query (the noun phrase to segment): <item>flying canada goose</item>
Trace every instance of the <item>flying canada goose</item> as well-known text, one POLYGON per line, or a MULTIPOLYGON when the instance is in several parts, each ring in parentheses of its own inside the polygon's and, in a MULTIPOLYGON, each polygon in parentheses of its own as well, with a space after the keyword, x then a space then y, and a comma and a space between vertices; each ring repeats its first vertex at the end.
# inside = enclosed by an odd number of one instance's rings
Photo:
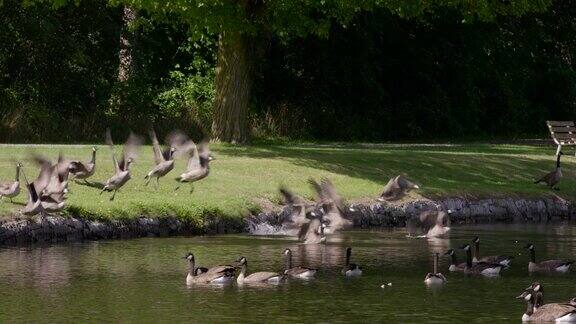
POLYGON ((557 323, 562 322, 576 322, 576 307, 569 302, 567 303, 555 303, 545 304, 539 307, 535 308, 535 297, 537 293, 530 289, 524 292, 516 298, 525 300, 527 305, 526 310, 522 317, 522 322, 547 322, 549 323, 553 322, 557 323))
POLYGON ((466 251, 467 257, 466 268, 465 266, 464 273, 467 274, 471 274, 488 275, 486 276, 494 275, 498 275, 504 266, 500 264, 487 263, 485 262, 472 263, 471 249, 469 244, 466 244, 460 248, 466 251))
POLYGON ((510 263, 514 257, 513 256, 503 255, 490 256, 480 257, 480 240, 478 236, 476 236, 472 241, 475 247, 475 251, 473 259, 473 263, 481 262, 501 264, 506 267, 510 265, 510 263))
POLYGON ((16 171, 15 180, 13 181, 9 181, 0 183, 0 201, 5 197, 9 198, 11 203, 12 201, 13 203, 12 199, 17 196, 20 192, 20 180, 19 182, 20 175, 20 171, 22 166, 20 162, 16 162, 16 171))
POLYGON ((538 282, 534 282, 528 287, 524 290, 533 290, 535 294, 533 297, 534 307, 534 309, 538 308, 544 305, 543 290, 543 286, 538 282))
POLYGON ((46 195, 41 195, 40 198, 41 203, 44 210, 49 213, 53 213, 61 211, 65 206, 64 195, 65 194, 58 194, 52 193, 54 194, 46 195))
POLYGON ((306 216, 310 206, 303 198, 293 193, 286 188, 282 186, 279 190, 283 197, 286 204, 291 208, 290 211, 289 222, 290 220, 291 225, 299 228, 310 221, 306 216))
POLYGON ((361 276, 362 274, 362 268, 356 264, 350 262, 351 255, 352 251, 351 247, 347 247, 346 252, 346 262, 344 266, 341 271, 344 276, 348 277, 352 277, 361 276))
POLYGON ((130 172, 130 166, 134 159, 136 158, 138 150, 142 142, 141 138, 131 133, 130 134, 123 148, 122 159, 118 162, 114 149, 114 145, 112 141, 111 135, 109 130, 106 131, 106 141, 112 152, 112 157, 115 170, 115 174, 110 178, 107 181, 100 194, 101 194, 105 191, 113 191, 113 193, 109 200, 114 200, 116 192, 119 189, 129 181, 131 177, 130 172))
POLYGON ((439 253, 435 253, 434 256, 434 261, 433 272, 429 272, 426 276, 424 282, 428 285, 434 285, 443 284, 447 281, 444 275, 443 274, 438 272, 438 265, 439 253))
MULTIPOLYGON (((422 211, 419 215, 416 221, 420 226, 422 231, 427 238, 445 238, 448 236, 451 229, 449 225, 450 225, 450 214, 453 212, 450 210, 445 211, 444 207, 440 205, 435 205, 434 208, 429 208, 422 211)), ((415 227, 412 224, 411 227, 415 227)))
POLYGON ((292 251, 288 248, 286 248, 283 253, 285 256, 285 269, 284 274, 294 278, 307 279, 314 277, 317 271, 317 269, 308 268, 304 267, 292 267, 292 251))
POLYGON ((187 285, 195 284, 199 284, 214 283, 223 284, 232 282, 234 276, 234 272, 233 267, 231 271, 228 269, 225 271, 215 272, 205 271, 204 272, 205 268, 195 268, 195 259, 193 253, 189 252, 185 257, 189 262, 189 268, 186 280, 187 285))
MULTIPOLYGON (((47 187, 41 192, 41 196, 50 196, 54 195, 58 196, 62 196, 68 192, 68 181, 70 166, 70 161, 65 159, 61 151, 58 156, 58 160, 56 164, 52 165, 51 176, 50 181, 47 187)), ((35 155, 35 157, 38 161, 39 164, 44 162, 40 160, 45 158, 39 155, 35 155)), ((48 159, 47 162, 51 163, 48 159)))
POLYGON ((248 265, 246 257, 242 257, 237 260, 241 268, 240 273, 237 278, 237 283, 241 285, 241 284, 264 283, 279 283, 284 280, 284 276, 278 273, 274 272, 258 272, 247 275, 247 271, 248 265))
POLYGON ((147 186, 152 178, 156 178, 156 189, 159 185, 159 178, 164 176, 170 172, 174 167, 174 153, 176 149, 171 143, 169 148, 163 151, 162 151, 155 132, 152 128, 150 131, 150 136, 152 140, 153 149, 155 165, 153 169, 147 173, 145 177, 147 186))
POLYGON ((398 175, 397 177, 391 178, 384 188, 380 196, 377 200, 380 201, 389 201, 398 200, 404 197, 407 193, 409 191, 413 189, 419 189, 420 187, 402 175, 398 175))
POLYGON ((91 160, 85 163, 78 160, 70 161, 70 172, 74 177, 74 179, 79 179, 84 180, 84 182, 88 184, 87 179, 91 177, 95 172, 96 160, 96 156, 97 148, 93 146, 92 149, 92 155, 91 160))
POLYGON ((570 267, 574 261, 566 260, 549 260, 536 263, 535 256, 535 249, 533 243, 529 243, 524 247, 530 251, 530 261, 528 267, 529 272, 558 272, 565 273, 569 271, 570 267))
POLYGON ((52 165, 51 161, 45 157, 35 153, 32 157, 35 163, 41 167, 41 174, 34 182, 34 186, 37 192, 40 197, 44 195, 48 196, 54 194, 62 194, 67 192, 67 186, 66 181, 63 174, 59 174, 58 164, 52 165))
POLYGON ((534 182, 536 184, 543 182, 549 187, 555 190, 560 190, 555 186, 557 186, 561 179, 563 175, 562 174, 560 163, 561 156, 563 155, 563 152, 559 152, 558 156, 557 154, 556 168, 552 171, 543 176, 542 178, 534 182))
POLYGON ((326 237, 324 231, 326 225, 322 221, 322 215, 318 215, 314 211, 306 215, 310 222, 301 225, 298 235, 300 241, 303 241, 304 244, 317 244, 322 243, 326 241, 326 237))
POLYGON ((331 181, 326 178, 322 178, 320 184, 313 179, 309 179, 308 181, 311 186, 317 193, 317 203, 322 207, 323 213, 323 220, 327 221, 328 233, 334 233, 340 230, 350 227, 353 223, 345 217, 346 211, 342 200, 331 181))
POLYGON ((456 254, 454 250, 455 249, 450 249, 445 252, 445 255, 449 255, 451 259, 451 263, 449 267, 449 271, 454 272, 464 272, 466 267, 466 263, 458 263, 457 260, 456 254))
POLYGON ((38 192, 36 188, 35 182, 37 182, 41 185, 48 182, 50 176, 51 170, 49 164, 42 166, 40 174, 37 180, 29 184, 23 169, 22 172, 25 181, 28 192, 28 202, 21 211, 23 215, 29 216, 33 216, 39 214, 43 217, 45 216, 45 212, 42 206, 38 192))
MULTIPOLYGON (((176 178, 177 181, 183 183, 190 183, 191 187, 190 193, 194 191, 193 183, 201 180, 207 177, 210 172, 210 162, 214 159, 210 151, 208 141, 202 141, 196 146, 192 140, 180 141, 180 145, 184 147, 189 154, 186 170, 180 176, 176 178)), ((175 190, 179 189, 181 185, 178 185, 175 190)), ((185 137, 179 136, 180 140, 185 137)), ((182 149, 176 148, 180 151, 182 149)))

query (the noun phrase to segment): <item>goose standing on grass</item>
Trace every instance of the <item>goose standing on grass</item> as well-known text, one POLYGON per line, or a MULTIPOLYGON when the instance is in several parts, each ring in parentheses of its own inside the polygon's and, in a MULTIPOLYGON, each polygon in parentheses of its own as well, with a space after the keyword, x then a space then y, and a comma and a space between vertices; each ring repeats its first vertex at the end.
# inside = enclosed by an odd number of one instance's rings
POLYGON ((230 269, 226 269, 222 271, 214 271, 210 272, 204 268, 195 268, 195 259, 193 253, 189 252, 185 257, 189 262, 189 268, 186 280, 187 285, 198 284, 209 284, 207 283, 222 284, 231 283, 234 278, 234 268, 230 269))
POLYGON ((12 199, 17 196, 20 192, 20 171, 22 166, 20 162, 16 162, 16 171, 15 180, 13 181, 9 181, 0 183, 0 201, 5 197, 9 198, 11 203, 12 201, 13 203, 12 199))
POLYGON ((346 252, 346 262, 344 266, 341 271, 342 274, 347 277, 354 277, 361 276, 362 274, 362 268, 358 265, 350 262, 352 252, 352 248, 351 247, 347 247, 346 252))
POLYGON ((529 243, 524 247, 530 251, 530 261, 528 265, 528 272, 556 272, 565 273, 569 271, 571 265, 575 262, 570 260, 549 260, 536 263, 535 250, 533 243, 529 243))
POLYGON ((246 257, 242 257, 237 260, 238 263, 241 268, 240 273, 237 278, 237 282, 239 285, 246 284, 269 283, 279 283, 284 280, 284 276, 276 272, 258 272, 247 275, 248 267, 248 263, 246 257))
POLYGON ((74 179, 79 179, 84 180, 85 184, 89 184, 87 179, 94 175, 95 171, 96 161, 96 156, 97 148, 93 146, 92 149, 92 155, 91 160, 85 163, 78 160, 70 161, 70 173, 73 175, 74 179))
POLYGON ((473 245, 474 243, 475 251, 474 256, 472 262, 474 263, 481 262, 501 264, 507 267, 511 264, 510 263, 514 257, 512 256, 504 255, 500 255, 480 257, 480 240, 478 236, 476 236, 472 241, 473 245))
MULTIPOLYGON (((207 177, 210 172, 210 162, 214 159, 210 151, 208 141, 202 141, 196 146, 192 140, 187 140, 182 145, 188 148, 189 157, 186 169, 176 180, 181 183, 190 183, 191 187, 190 193, 192 193, 194 189, 193 183, 201 180, 207 177)), ((179 189, 181 185, 178 185, 175 190, 179 189)))
POLYGON ((413 189, 419 189, 419 186, 402 175, 398 175, 397 177, 391 178, 384 188, 383 191, 377 200, 382 202, 385 201, 389 201, 398 200, 404 197, 407 193, 409 191, 413 189))
POLYGON ((542 182, 544 183, 549 187, 554 190, 558 190, 560 189, 556 187, 562 178, 562 172, 560 162, 561 157, 563 154, 563 152, 559 152, 558 156, 557 154, 556 168, 552 171, 548 173, 538 180, 533 183, 537 184, 542 182))
POLYGON ((131 132, 123 148, 122 159, 118 161, 115 153, 111 135, 109 130, 106 131, 106 141, 112 152, 112 157, 115 170, 115 174, 110 178, 107 181, 100 194, 101 194, 105 191, 113 191, 110 201, 114 200, 116 192, 131 179, 130 171, 130 167, 137 155, 138 150, 142 143, 142 139, 131 132))
POLYGON ((434 261, 433 272, 429 272, 426 276, 424 282, 428 285, 438 285, 443 284, 447 281, 444 275, 443 274, 438 272, 438 268, 439 254, 435 252, 434 257, 434 261))
POLYGON ((305 267, 292 267, 292 251, 288 248, 286 248, 283 253, 285 257, 285 269, 284 274, 290 277, 295 278, 306 279, 313 278, 318 270, 314 269, 305 267))
POLYGON ((464 270, 464 274, 473 274, 491 276, 498 275, 504 266, 500 264, 487 263, 485 262, 472 263, 472 258, 470 246, 469 244, 466 244, 460 248, 466 251, 467 257, 466 266, 464 270))
POLYGON ((535 307, 535 297, 537 293, 530 289, 528 289, 516 298, 525 300, 527 307, 525 312, 522 317, 522 322, 536 322, 559 323, 576 322, 576 307, 569 302, 567 303, 555 303, 545 304, 539 307, 535 307))
POLYGON ((146 174, 145 178, 147 186, 152 178, 156 178, 156 190, 159 186, 159 178, 164 176, 170 172, 174 167, 174 153, 176 149, 170 142, 170 147, 163 151, 162 150, 156 135, 154 129, 150 130, 150 135, 152 142, 154 157, 155 165, 153 169, 146 174))
POLYGON ((346 213, 346 209, 340 196, 337 192, 335 187, 329 179, 323 178, 320 183, 317 182, 313 179, 309 179, 308 181, 311 186, 317 193, 317 203, 322 207, 323 213, 323 220, 327 221, 327 233, 333 233, 352 226, 352 222, 345 217, 346 213))
POLYGON ((449 255, 451 259, 451 262, 449 267, 449 271, 454 272, 464 272, 466 267, 466 263, 458 263, 457 261, 457 257, 455 252, 454 249, 450 249, 445 252, 445 255, 449 255))

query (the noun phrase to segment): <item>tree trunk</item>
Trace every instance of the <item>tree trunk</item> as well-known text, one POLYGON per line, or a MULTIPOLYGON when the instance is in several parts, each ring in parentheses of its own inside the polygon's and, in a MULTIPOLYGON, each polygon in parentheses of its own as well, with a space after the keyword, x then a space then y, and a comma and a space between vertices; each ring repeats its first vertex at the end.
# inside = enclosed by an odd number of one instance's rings
POLYGON ((215 80, 215 88, 216 94, 213 109, 212 140, 235 143, 246 143, 249 139, 248 116, 252 87, 254 79, 254 53, 251 39, 237 32, 225 32, 220 35, 215 80))
POLYGON ((137 17, 137 11, 130 7, 124 5, 122 18, 123 22, 122 29, 120 33, 119 41, 120 45, 119 56, 119 65, 118 80, 121 82, 126 82, 134 71, 134 67, 132 53, 135 41, 135 34, 129 30, 129 26, 137 17))

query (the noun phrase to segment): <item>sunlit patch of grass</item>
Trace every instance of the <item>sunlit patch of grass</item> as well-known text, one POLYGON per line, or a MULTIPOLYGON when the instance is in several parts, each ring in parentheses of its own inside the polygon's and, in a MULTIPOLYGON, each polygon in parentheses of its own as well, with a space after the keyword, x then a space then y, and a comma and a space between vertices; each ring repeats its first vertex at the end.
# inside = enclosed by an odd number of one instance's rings
MULTIPOLYGON (((159 217, 174 216, 187 221, 201 223, 207 218, 218 216, 236 219, 258 209, 257 199, 263 198, 276 202, 280 201, 277 190, 281 183, 308 198, 314 195, 305 181, 310 177, 329 177, 345 198, 351 200, 377 196, 390 177, 404 173, 421 185, 421 194, 429 197, 452 196, 498 197, 507 196, 535 197, 556 194, 568 199, 576 198, 576 188, 573 176, 574 156, 565 156, 564 177, 558 193, 533 184, 533 180, 554 168, 554 146, 472 144, 435 145, 417 144, 298 144, 273 144, 244 147, 229 145, 212 145, 217 160, 213 161, 210 177, 194 185, 193 194, 185 183, 177 192, 174 178, 185 168, 186 160, 178 160, 174 171, 160 181, 160 188, 156 191, 154 182, 144 187, 144 176, 153 166, 152 148, 148 146, 143 147, 139 158, 133 166, 132 180, 118 192, 115 201, 109 201, 110 193, 99 194, 99 190, 79 183, 71 183, 66 214, 94 219, 114 219, 147 216, 159 217)), ((19 160, 25 163, 25 172, 30 180, 38 175, 37 167, 27 159, 32 151, 44 154, 55 160, 60 149, 69 158, 85 160, 90 158, 91 146, 29 146, 0 145, 0 180, 11 180, 14 176, 14 161, 19 160)), ((108 147, 100 145, 97 160, 97 172, 90 181, 103 183, 114 171, 108 147)), ((7 217, 18 213, 22 206, 4 200, 0 205, 0 215, 7 217)), ((14 202, 22 204, 26 202, 26 194, 21 194, 14 202)))

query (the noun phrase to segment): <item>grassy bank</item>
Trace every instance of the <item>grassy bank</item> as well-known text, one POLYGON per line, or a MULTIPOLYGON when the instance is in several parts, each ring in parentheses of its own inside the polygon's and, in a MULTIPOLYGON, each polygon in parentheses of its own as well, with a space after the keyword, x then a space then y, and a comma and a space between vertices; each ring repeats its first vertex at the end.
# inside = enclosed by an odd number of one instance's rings
MULTIPOLYGON (((186 160, 178 160, 174 171, 161 181, 159 190, 155 189, 154 183, 144 187, 144 176, 153 164, 152 149, 148 145, 142 148, 139 159, 133 166, 133 178, 117 195, 115 201, 109 201, 109 193, 99 194, 98 184, 88 186, 78 183, 71 183, 66 214, 94 218, 129 218, 141 215, 158 216, 170 215, 193 220, 210 213, 236 217, 258 208, 258 200, 264 198, 278 203, 280 199, 277 193, 278 185, 283 184, 311 199, 312 193, 305 181, 310 177, 329 177, 346 199, 351 200, 377 196, 389 178, 400 173, 405 173, 421 185, 420 194, 431 197, 452 196, 500 197, 505 196, 538 197, 555 194, 568 199, 576 198, 576 188, 573 173, 575 158, 569 155, 564 158, 564 178, 559 192, 553 192, 544 187, 532 184, 533 179, 554 168, 554 146, 472 144, 454 145, 390 145, 327 144, 271 145, 244 146, 212 145, 216 159, 212 164, 212 173, 208 178, 196 184, 194 192, 190 195, 188 184, 176 191, 174 177, 185 168, 186 160)), ((22 160, 25 164, 25 172, 29 179, 38 176, 37 168, 26 160, 32 151, 44 154, 55 160, 60 150, 69 158, 89 160, 92 146, 49 146, 1 145, 0 150, 0 179, 5 180, 14 178, 14 160, 22 160)), ((91 181, 102 183, 113 173, 110 151, 103 145, 98 145, 97 170, 91 181)), ((0 216, 13 217, 27 200, 25 191, 11 203, 7 199, 0 203, 0 216)))

